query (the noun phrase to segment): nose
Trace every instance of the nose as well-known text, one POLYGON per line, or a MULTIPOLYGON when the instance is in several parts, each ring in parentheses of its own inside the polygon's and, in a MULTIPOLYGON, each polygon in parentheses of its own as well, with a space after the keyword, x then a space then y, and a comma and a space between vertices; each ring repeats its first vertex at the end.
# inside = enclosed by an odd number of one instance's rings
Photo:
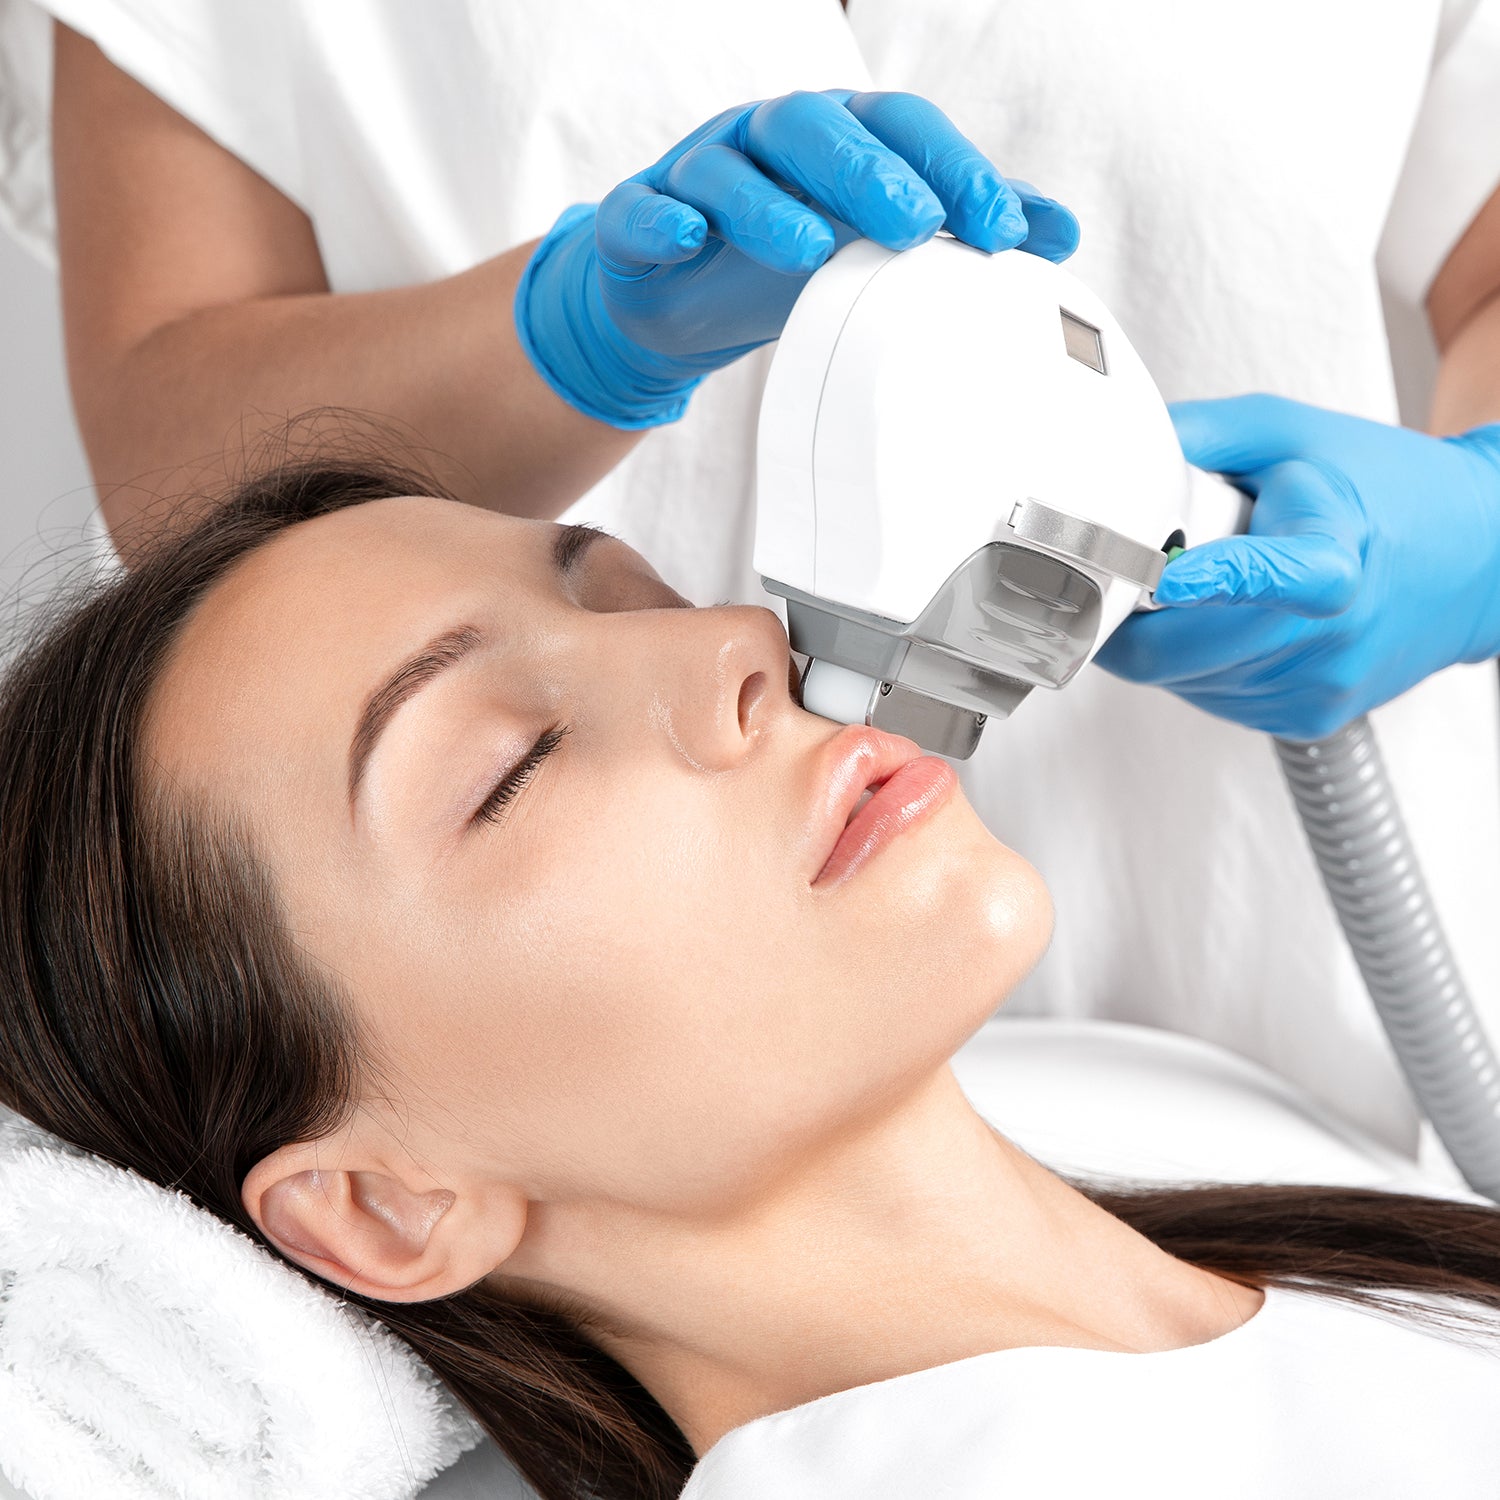
POLYGON ((653 618, 638 617, 653 638, 641 646, 651 654, 642 664, 647 722, 676 754, 698 770, 730 770, 748 756, 760 734, 792 712, 789 641, 779 619, 768 609, 748 605, 656 611, 653 618))

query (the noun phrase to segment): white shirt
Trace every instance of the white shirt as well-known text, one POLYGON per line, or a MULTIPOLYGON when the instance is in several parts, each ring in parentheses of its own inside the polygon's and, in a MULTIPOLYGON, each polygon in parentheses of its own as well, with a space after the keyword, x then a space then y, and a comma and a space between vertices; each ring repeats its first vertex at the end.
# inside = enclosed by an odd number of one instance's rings
MULTIPOLYGON (((350 291, 440 278, 542 232, 566 204, 597 199, 723 105, 799 87, 905 87, 931 96, 1009 172, 1046 188, 1078 211, 1084 238, 1072 267, 1110 302, 1169 399, 1265 389, 1386 420, 1397 413, 1381 298, 1411 313, 1462 230, 1500 178, 1500 0, 872 0, 755 0, 640 0, 489 0, 212 3, 208 0, 45 0, 48 7, 302 206, 312 218, 332 289, 350 291)), ((1416 1148, 1418 1116, 1341 939, 1265 739, 1094 669, 990 729, 964 780, 988 824, 1046 874, 1059 910, 1055 948, 1012 1004, 1020 1012, 1139 1020, 1212 1039, 1273 1068, 1401 1150, 1416 1148)), ((1416 845, 1469 984, 1500 1028, 1500 711, 1492 666, 1444 672, 1374 716, 1416 845)), ((750 567, 753 426, 766 351, 706 381, 683 422, 654 433, 571 513, 604 524, 637 546, 696 601, 762 598, 750 567)), ((0 0, 0 205, 22 237, 45 251, 52 232, 46 170, 44 14, 26 0, 0 0)))
POLYGON ((1043 1346, 998 1351, 839 1393, 750 1422, 721 1437, 696 1467, 681 1500, 1048 1500, 1415 1500, 1493 1500, 1500 1487, 1500 1335, 1460 1342, 1393 1315, 1379 1314, 1305 1292, 1272 1288, 1249 1321, 1208 1343, 1142 1355, 1043 1346))

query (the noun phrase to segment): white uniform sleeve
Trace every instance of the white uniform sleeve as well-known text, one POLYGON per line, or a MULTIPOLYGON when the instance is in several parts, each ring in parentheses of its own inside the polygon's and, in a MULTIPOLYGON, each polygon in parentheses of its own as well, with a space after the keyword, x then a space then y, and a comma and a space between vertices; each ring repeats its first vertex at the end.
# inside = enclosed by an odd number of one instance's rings
POLYGON ((290 33, 280 0, 226 3, 222 0, 0 0, 0 223, 44 261, 55 261, 55 231, 50 162, 51 24, 53 17, 93 40, 114 63, 294 200, 300 202, 299 164, 293 103, 293 69, 285 51, 290 33))
POLYGON ((48 120, 51 64, 50 17, 27 0, 0 0, 0 224, 31 252, 50 265, 54 259, 55 224, 51 196, 48 120))
POLYGON ((1433 280, 1458 240, 1500 183, 1500 0, 1445 0, 1429 79, 1379 250, 1378 267, 1386 288, 1411 306, 1420 307, 1433 280))

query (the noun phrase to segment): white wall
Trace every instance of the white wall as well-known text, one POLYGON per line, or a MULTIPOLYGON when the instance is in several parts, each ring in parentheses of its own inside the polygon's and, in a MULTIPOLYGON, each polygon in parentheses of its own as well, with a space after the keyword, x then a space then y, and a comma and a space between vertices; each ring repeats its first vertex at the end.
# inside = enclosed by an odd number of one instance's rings
POLYGON ((98 526, 89 523, 95 506, 92 482, 72 417, 65 377, 56 277, 0 232, 0 639, 8 638, 17 606, 47 595, 66 568, 76 569, 100 547, 98 526))

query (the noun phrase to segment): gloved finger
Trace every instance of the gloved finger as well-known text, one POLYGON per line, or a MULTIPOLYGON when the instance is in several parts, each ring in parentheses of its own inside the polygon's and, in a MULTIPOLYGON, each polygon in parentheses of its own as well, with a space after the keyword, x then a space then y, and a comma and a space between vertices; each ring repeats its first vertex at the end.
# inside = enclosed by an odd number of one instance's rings
POLYGON ((1252 664, 1268 662, 1289 651, 1309 628, 1304 622, 1278 611, 1250 606, 1233 611, 1165 610, 1133 614, 1118 627, 1094 659, 1113 674, 1136 683, 1180 689, 1185 684, 1214 682, 1220 691, 1252 664))
POLYGON ((1340 472, 1320 464, 1292 460, 1263 471, 1248 536, 1228 538, 1192 547, 1166 566, 1153 598, 1161 605, 1260 603, 1314 619, 1341 614, 1355 599, 1362 581, 1364 549, 1368 534, 1365 514, 1351 485, 1340 472))
POLYGON ((752 161, 729 146, 707 143, 681 156, 666 172, 662 185, 664 192, 699 211, 713 233, 761 265, 786 274, 807 274, 821 265, 835 249, 835 232, 818 213, 771 182, 752 161))
POLYGON ((903 159, 934 192, 946 213, 946 228, 959 238, 988 252, 1011 248, 1028 239, 1033 227, 1020 196, 995 165, 969 140, 961 134, 942 110, 925 98, 907 93, 826 91, 881 142, 903 159))
POLYGON ((795 93, 766 102, 747 115, 740 126, 739 148, 768 174, 806 194, 811 202, 889 249, 905 249, 929 239, 942 225, 946 213, 939 198, 906 161, 877 139, 836 100, 819 93, 795 93))
POLYGON ((660 193, 643 183, 632 179, 615 187, 601 202, 595 216, 596 251, 609 268, 619 274, 636 274, 652 265, 677 263, 694 257, 708 240, 708 225, 703 215, 690 205, 660 193))
POLYGON ((1019 248, 1057 263, 1069 257, 1078 247, 1081 230, 1076 216, 1060 202, 1040 193, 1030 183, 1010 178, 1010 186, 1019 198, 1028 226, 1028 235, 1019 248))
POLYGON ((1171 403, 1169 410, 1187 461, 1202 468, 1238 475, 1250 474, 1269 465, 1300 457, 1314 457, 1326 446, 1329 420, 1336 415, 1319 408, 1266 393, 1210 400, 1171 403))

